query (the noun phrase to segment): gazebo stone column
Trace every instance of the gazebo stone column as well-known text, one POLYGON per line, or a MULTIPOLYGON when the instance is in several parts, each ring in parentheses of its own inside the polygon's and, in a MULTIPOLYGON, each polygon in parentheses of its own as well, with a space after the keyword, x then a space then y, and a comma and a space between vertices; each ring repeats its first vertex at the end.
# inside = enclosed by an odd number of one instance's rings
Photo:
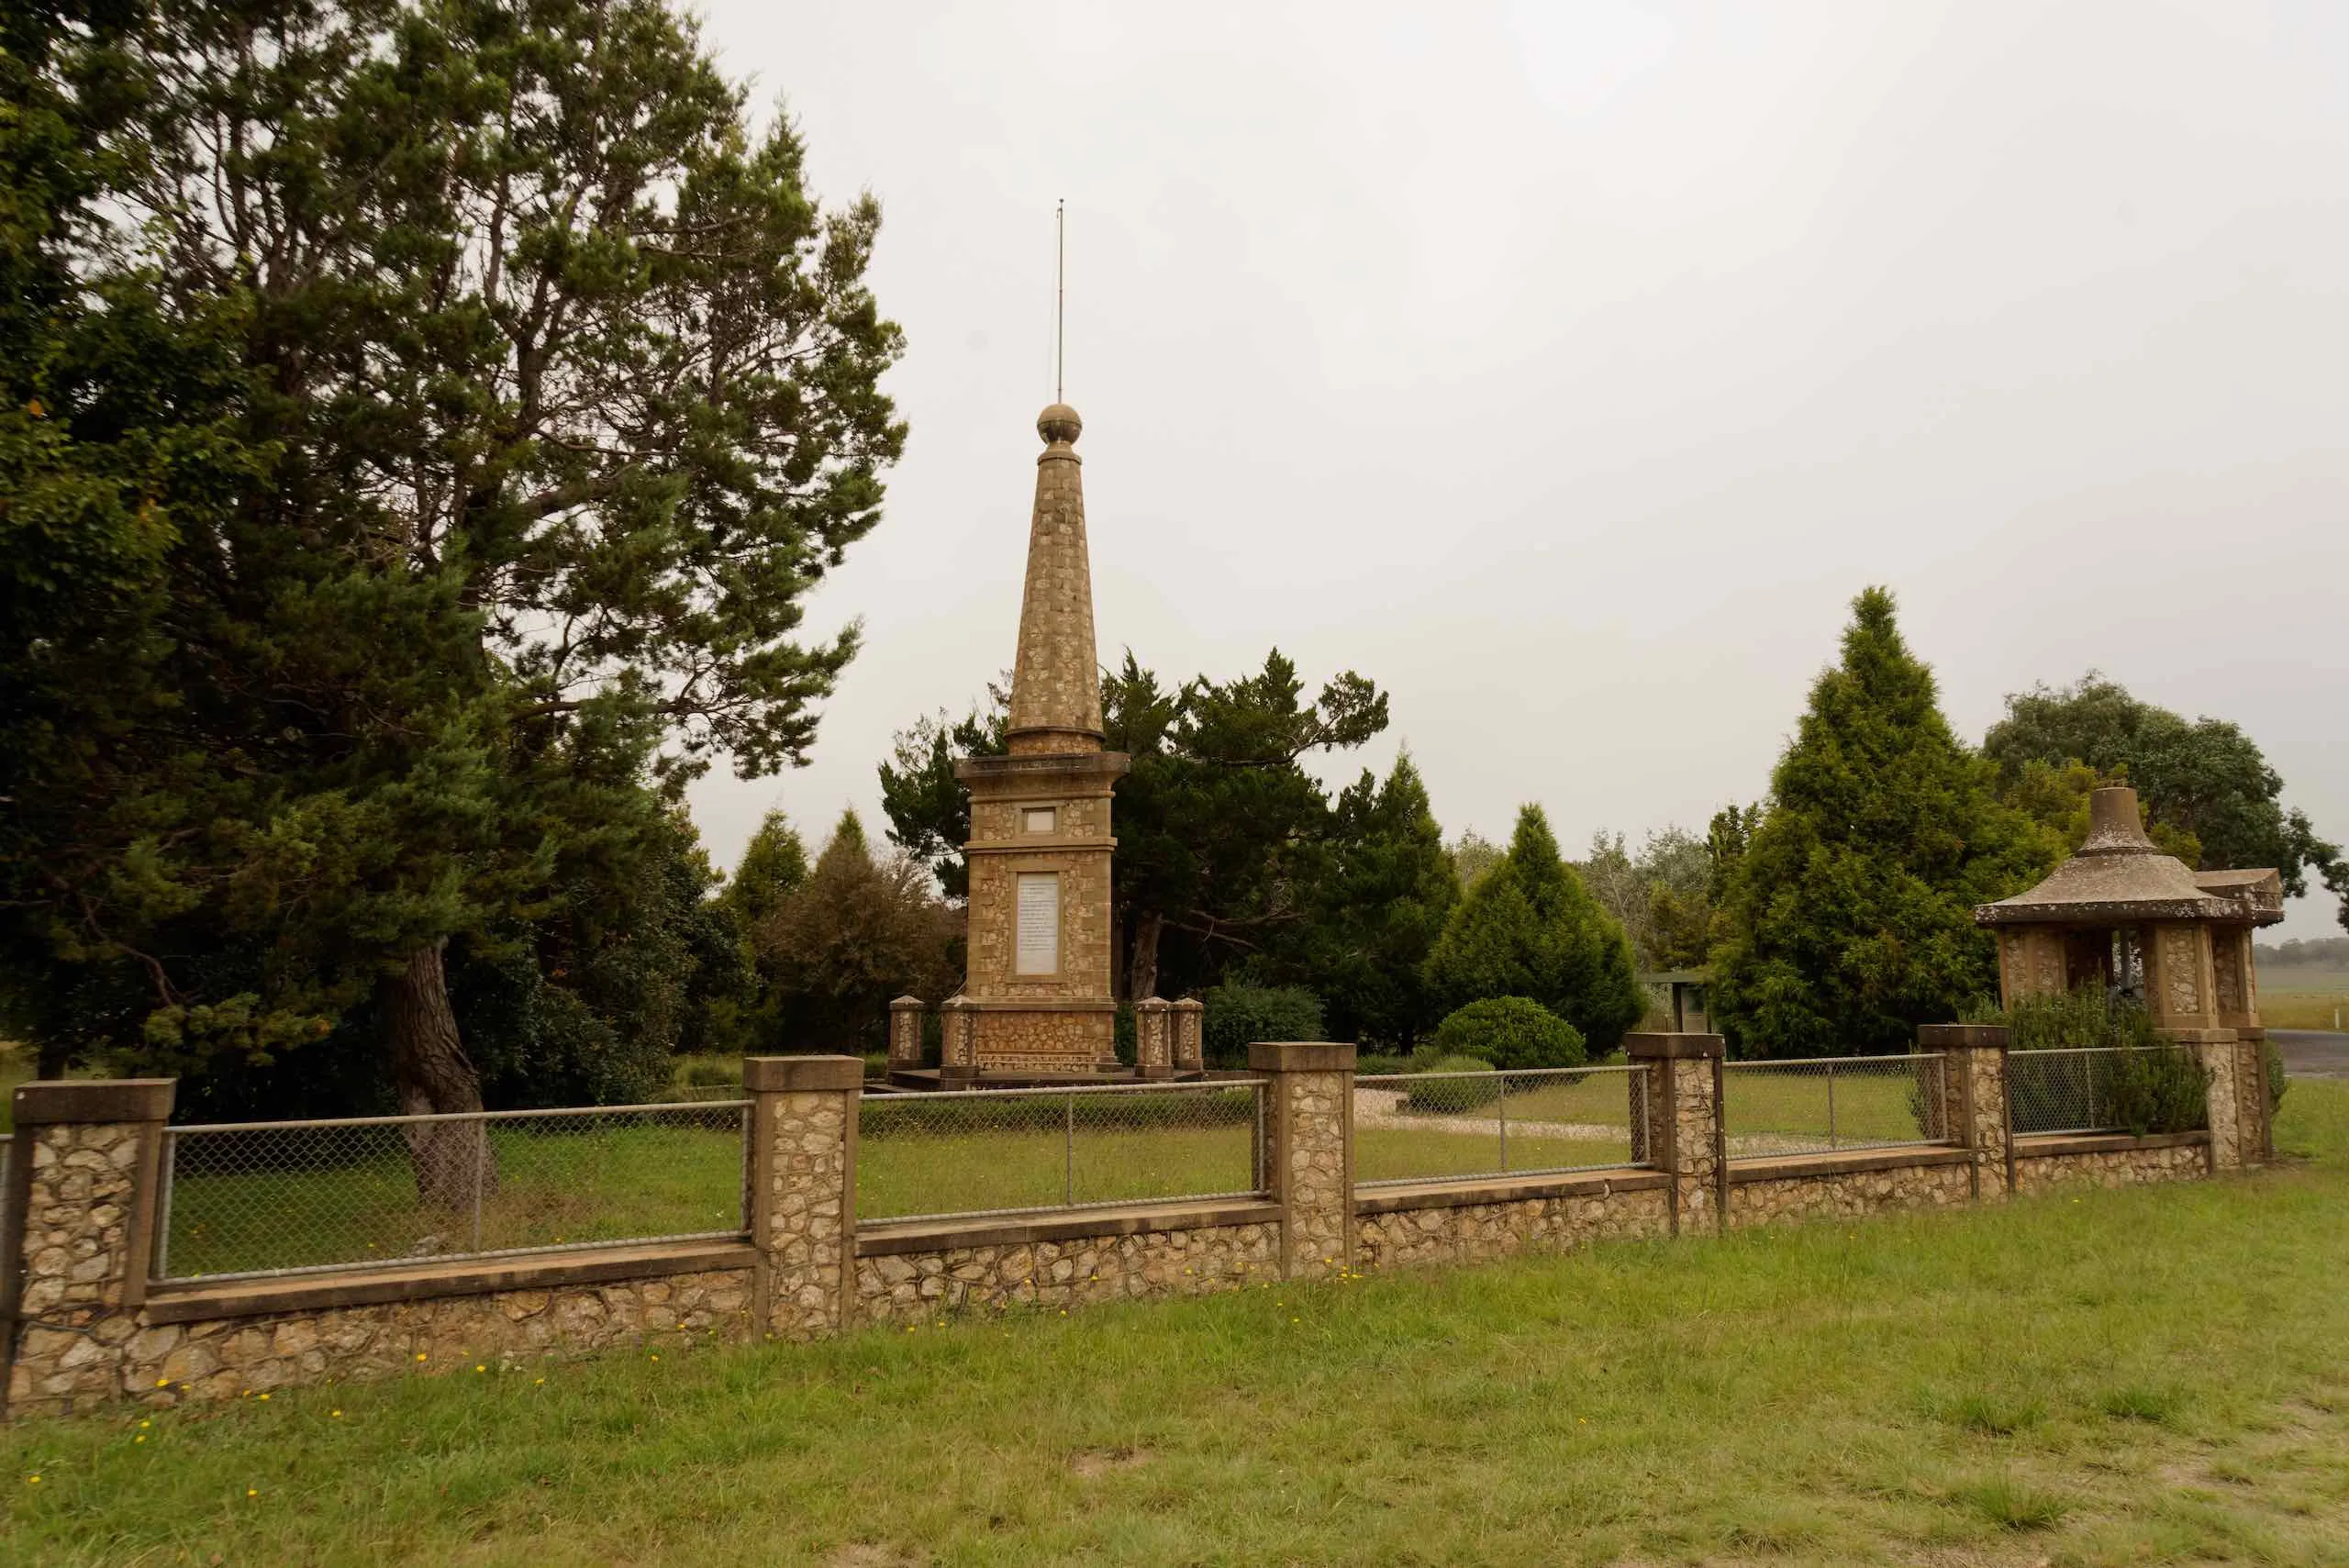
POLYGON ((921 1035, 924 1004, 919 998, 903 995, 890 1003, 888 1046, 888 1064, 892 1070, 919 1068, 922 1052, 921 1035))
POLYGON ((1942 1053, 1945 1061, 1940 1125, 1934 1130, 1972 1152, 1974 1198, 2004 1198, 2013 1186, 2012 1133, 2008 1083, 2009 1031, 2004 1025, 1926 1025, 1918 1029, 1919 1051, 1942 1053))
POLYGON ((1204 1072, 1204 1004, 1196 998, 1185 997, 1171 1005, 1174 1068, 1179 1073, 1204 1072))
POLYGON ((1260 1042, 1250 1045, 1249 1067, 1265 1078, 1264 1177, 1268 1193, 1281 1206, 1280 1269, 1284 1279, 1340 1273, 1351 1268, 1354 1254, 1353 1124, 1355 1049, 1352 1044, 1314 1042, 1260 1042))
POLYGON ((1630 1060, 1645 1066, 1646 1133, 1634 1151, 1673 1178, 1669 1193, 1673 1232, 1717 1230, 1723 1226, 1727 1169, 1721 1114, 1723 1037, 1713 1034, 1633 1033, 1624 1039, 1630 1060))
POLYGON ((8 1192, 0 1201, 0 1338, 5 1338, 7 1414, 62 1414, 94 1407, 136 1392, 120 1386, 128 1348, 139 1334, 138 1312, 146 1296, 161 1190, 160 1163, 164 1127, 175 1096, 175 1079, 27 1082, 13 1092, 16 1142, 8 1162, 8 1192))
POLYGON ((852 1056, 746 1057, 742 1082, 752 1101, 751 1238, 758 1255, 754 1270, 754 1321, 762 1332, 775 1339, 809 1340, 838 1330, 852 1320, 855 1285, 856 1153, 863 1062, 852 1056))
POLYGON ((2239 1075, 2239 1041, 2232 1029, 2163 1029, 2164 1038, 2195 1056, 2206 1074, 2210 1168, 2215 1172, 2239 1169, 2256 1155, 2246 1155, 2241 1123, 2243 1085, 2239 1075))
POLYGON ((1170 1005, 1162 998, 1152 996, 1134 1003, 1136 1035, 1136 1064, 1138 1074, 1145 1079, 1163 1079, 1170 1076, 1173 1072, 1170 1047, 1170 1005))

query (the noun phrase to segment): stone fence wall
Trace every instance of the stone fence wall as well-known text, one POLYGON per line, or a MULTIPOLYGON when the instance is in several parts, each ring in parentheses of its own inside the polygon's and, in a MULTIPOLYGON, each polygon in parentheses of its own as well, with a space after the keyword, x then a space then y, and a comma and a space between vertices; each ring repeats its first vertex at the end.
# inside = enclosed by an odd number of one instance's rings
POLYGON ((1954 1027, 1922 1031, 1920 1049, 1946 1053, 1944 1142, 1848 1152, 1730 1159, 1723 1129, 1720 1038, 1699 1034, 1631 1037, 1646 1118, 1632 1139, 1645 1162, 1614 1170, 1354 1186, 1352 1046, 1260 1044, 1250 1062, 1266 1084, 1258 1195, 999 1217, 859 1223, 855 1209, 860 1060, 836 1057, 761 1058, 744 1063, 751 1112, 747 1225, 741 1236, 217 1281, 151 1279, 162 1176, 158 1161, 174 1087, 168 1080, 26 1084, 15 1092, 17 1135, 0 1190, 0 1334, 9 1416, 68 1413, 129 1399, 160 1406, 326 1381, 434 1373, 618 1347, 805 1338, 954 1313, 1063 1309, 1100 1301, 1202 1294, 1361 1269, 1467 1262, 1617 1238, 1662 1237, 1894 1209, 1965 1207, 2071 1181, 2111 1184, 2210 1175, 2268 1147, 2264 1095, 2232 1093, 2237 1052, 2210 1051, 2214 1104, 2229 1106, 2229 1135, 2011 1137, 2003 1029, 1954 1027))

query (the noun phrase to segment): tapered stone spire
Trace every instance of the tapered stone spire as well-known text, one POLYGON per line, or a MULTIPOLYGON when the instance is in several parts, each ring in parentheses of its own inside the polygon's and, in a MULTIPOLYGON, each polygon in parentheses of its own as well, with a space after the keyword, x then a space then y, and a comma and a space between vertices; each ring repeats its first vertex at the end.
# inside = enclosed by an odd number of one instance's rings
POLYGON ((1044 409, 1037 423, 1046 445, 1038 467, 1007 738, 1012 754, 1098 751, 1103 742, 1080 459, 1073 449, 1083 427, 1075 409, 1057 403, 1044 409))

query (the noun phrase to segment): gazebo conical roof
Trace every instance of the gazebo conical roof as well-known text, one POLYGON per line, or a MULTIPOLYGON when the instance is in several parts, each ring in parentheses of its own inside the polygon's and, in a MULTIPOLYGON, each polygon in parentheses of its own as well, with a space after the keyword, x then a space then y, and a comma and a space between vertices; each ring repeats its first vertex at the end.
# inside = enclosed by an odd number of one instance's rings
POLYGON ((2214 895, 2199 883, 2195 872, 2149 841, 2140 821, 2135 790, 2110 786, 2091 793, 2091 829, 2080 849, 2037 885, 2017 895, 1976 907, 1975 919, 1982 925, 2058 924, 2076 926, 2120 926, 2146 921, 2242 918, 2237 900, 2214 895))

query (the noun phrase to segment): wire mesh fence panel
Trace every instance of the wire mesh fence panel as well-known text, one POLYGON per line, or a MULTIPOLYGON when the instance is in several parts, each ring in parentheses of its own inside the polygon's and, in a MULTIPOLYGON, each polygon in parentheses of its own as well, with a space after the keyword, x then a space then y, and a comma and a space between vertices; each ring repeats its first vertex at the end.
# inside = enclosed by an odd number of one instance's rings
POLYGON ((1647 1073, 1635 1067, 1605 1067, 1501 1072, 1379 1074, 1357 1077, 1354 1093, 1355 1183, 1368 1185, 1504 1174, 1526 1174, 1620 1167, 1635 1163, 1633 1125, 1643 1118, 1647 1073))
POLYGON ((2121 1126, 2115 1094, 2117 1048, 2079 1048, 2009 1052, 2008 1073, 2013 1131, 2018 1134, 2116 1130, 2121 1126))
POLYGON ((1255 1166, 1262 1106, 1260 1083, 1229 1082, 1189 1084, 868 1095, 860 1101, 857 1167, 858 1213, 865 1219, 942 1217, 1254 1194, 1262 1188, 1255 1166))
POLYGON ((1730 1159, 1944 1142, 1954 1137, 1955 1118, 1947 1094, 1951 1084, 1945 1058, 1936 1052, 1900 1055, 1728 1063, 1723 1069, 1721 1111, 1730 1159))
POLYGON ((166 1141, 163 1211, 154 1273, 164 1279, 345 1268, 393 1262, 741 1234, 745 1228, 746 1100, 701 1104, 175 1128, 166 1141))
POLYGON ((2175 1045, 2147 1047, 2095 1047, 2010 1051, 2007 1068, 2012 1131, 2019 1135, 2110 1132, 2177 1132, 2207 1128, 2207 1076, 2191 1053, 2175 1045))

